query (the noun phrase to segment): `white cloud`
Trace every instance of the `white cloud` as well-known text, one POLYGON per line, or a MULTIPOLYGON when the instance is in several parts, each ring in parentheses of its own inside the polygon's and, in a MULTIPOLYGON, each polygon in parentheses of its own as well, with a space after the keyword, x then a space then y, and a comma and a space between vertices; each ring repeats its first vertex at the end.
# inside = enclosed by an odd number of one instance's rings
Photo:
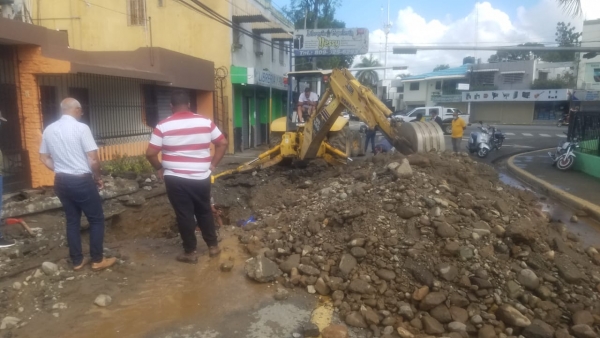
MULTIPOLYGON (((528 42, 542 42, 548 44, 553 43, 556 23, 560 21, 570 22, 581 30, 583 19, 589 20, 600 18, 600 0, 582 0, 584 17, 573 18, 566 16, 555 0, 539 0, 538 4, 528 8, 520 6, 512 16, 496 8, 489 2, 478 2, 469 14, 460 18, 452 18, 447 15, 436 20, 427 21, 410 7, 400 10, 388 36, 388 66, 408 66, 410 74, 418 74, 431 71, 437 64, 448 64, 452 67, 460 66, 464 56, 475 56, 485 62, 493 52, 476 51, 419 51, 417 55, 392 55, 391 50, 394 45, 476 45, 512 45, 528 42)), ((370 33, 370 52, 383 63, 385 34, 382 30, 376 30, 370 33)))

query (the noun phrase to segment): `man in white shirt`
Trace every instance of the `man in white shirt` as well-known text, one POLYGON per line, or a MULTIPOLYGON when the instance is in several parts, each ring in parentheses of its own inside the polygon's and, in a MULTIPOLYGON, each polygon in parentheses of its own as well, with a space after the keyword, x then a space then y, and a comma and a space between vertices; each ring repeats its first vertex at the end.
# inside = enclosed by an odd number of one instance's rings
POLYGON ((62 205, 66 216, 67 243, 74 271, 81 270, 90 260, 83 256, 80 231, 82 211, 89 221, 90 249, 92 270, 96 271, 108 268, 116 263, 116 258, 104 258, 103 252, 104 230, 104 217, 101 197, 98 190, 103 188, 103 183, 100 171, 100 161, 98 155, 98 149, 89 127, 79 121, 83 114, 81 104, 73 98, 66 98, 60 104, 62 116, 59 120, 51 124, 44 130, 40 151, 40 159, 44 165, 55 173, 54 190, 62 205))
POLYGON ((306 87, 304 93, 300 94, 298 102, 297 115, 298 113, 298 119, 300 123, 304 123, 314 113, 319 100, 317 94, 311 91, 310 87, 306 87))

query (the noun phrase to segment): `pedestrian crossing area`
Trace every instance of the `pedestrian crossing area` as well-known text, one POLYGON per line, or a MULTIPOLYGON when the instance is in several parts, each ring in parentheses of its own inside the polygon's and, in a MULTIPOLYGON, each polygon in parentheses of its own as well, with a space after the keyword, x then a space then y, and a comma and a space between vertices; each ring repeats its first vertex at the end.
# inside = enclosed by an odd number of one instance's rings
POLYGON ((550 134, 540 133, 542 134, 523 133, 519 133, 505 132, 507 133, 503 133, 507 136, 516 136, 535 137, 554 137, 565 138, 567 137, 564 133, 552 135, 550 134))

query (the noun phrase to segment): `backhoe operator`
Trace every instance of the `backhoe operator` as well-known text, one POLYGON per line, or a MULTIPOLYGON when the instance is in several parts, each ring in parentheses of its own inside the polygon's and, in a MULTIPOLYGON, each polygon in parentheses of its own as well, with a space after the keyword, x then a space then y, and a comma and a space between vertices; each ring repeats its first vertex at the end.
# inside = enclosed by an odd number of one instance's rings
POLYGON ((319 100, 317 94, 311 91, 310 87, 306 87, 303 93, 299 96, 297 109, 298 119, 299 123, 303 123, 310 118, 310 116, 314 113, 319 100))

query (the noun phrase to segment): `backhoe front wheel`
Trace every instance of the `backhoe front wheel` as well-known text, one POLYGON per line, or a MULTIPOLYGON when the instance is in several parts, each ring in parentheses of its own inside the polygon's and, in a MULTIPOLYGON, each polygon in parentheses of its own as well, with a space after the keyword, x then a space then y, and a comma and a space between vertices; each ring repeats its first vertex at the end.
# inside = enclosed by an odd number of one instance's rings
POLYGON ((276 146, 281 144, 282 140, 283 132, 270 132, 269 141, 269 148, 272 148, 276 146))
POLYGON ((349 138, 350 134, 349 126, 345 126, 345 127, 338 131, 333 131, 328 133, 328 143, 333 147, 343 152, 349 156, 351 155, 351 143, 349 138))

